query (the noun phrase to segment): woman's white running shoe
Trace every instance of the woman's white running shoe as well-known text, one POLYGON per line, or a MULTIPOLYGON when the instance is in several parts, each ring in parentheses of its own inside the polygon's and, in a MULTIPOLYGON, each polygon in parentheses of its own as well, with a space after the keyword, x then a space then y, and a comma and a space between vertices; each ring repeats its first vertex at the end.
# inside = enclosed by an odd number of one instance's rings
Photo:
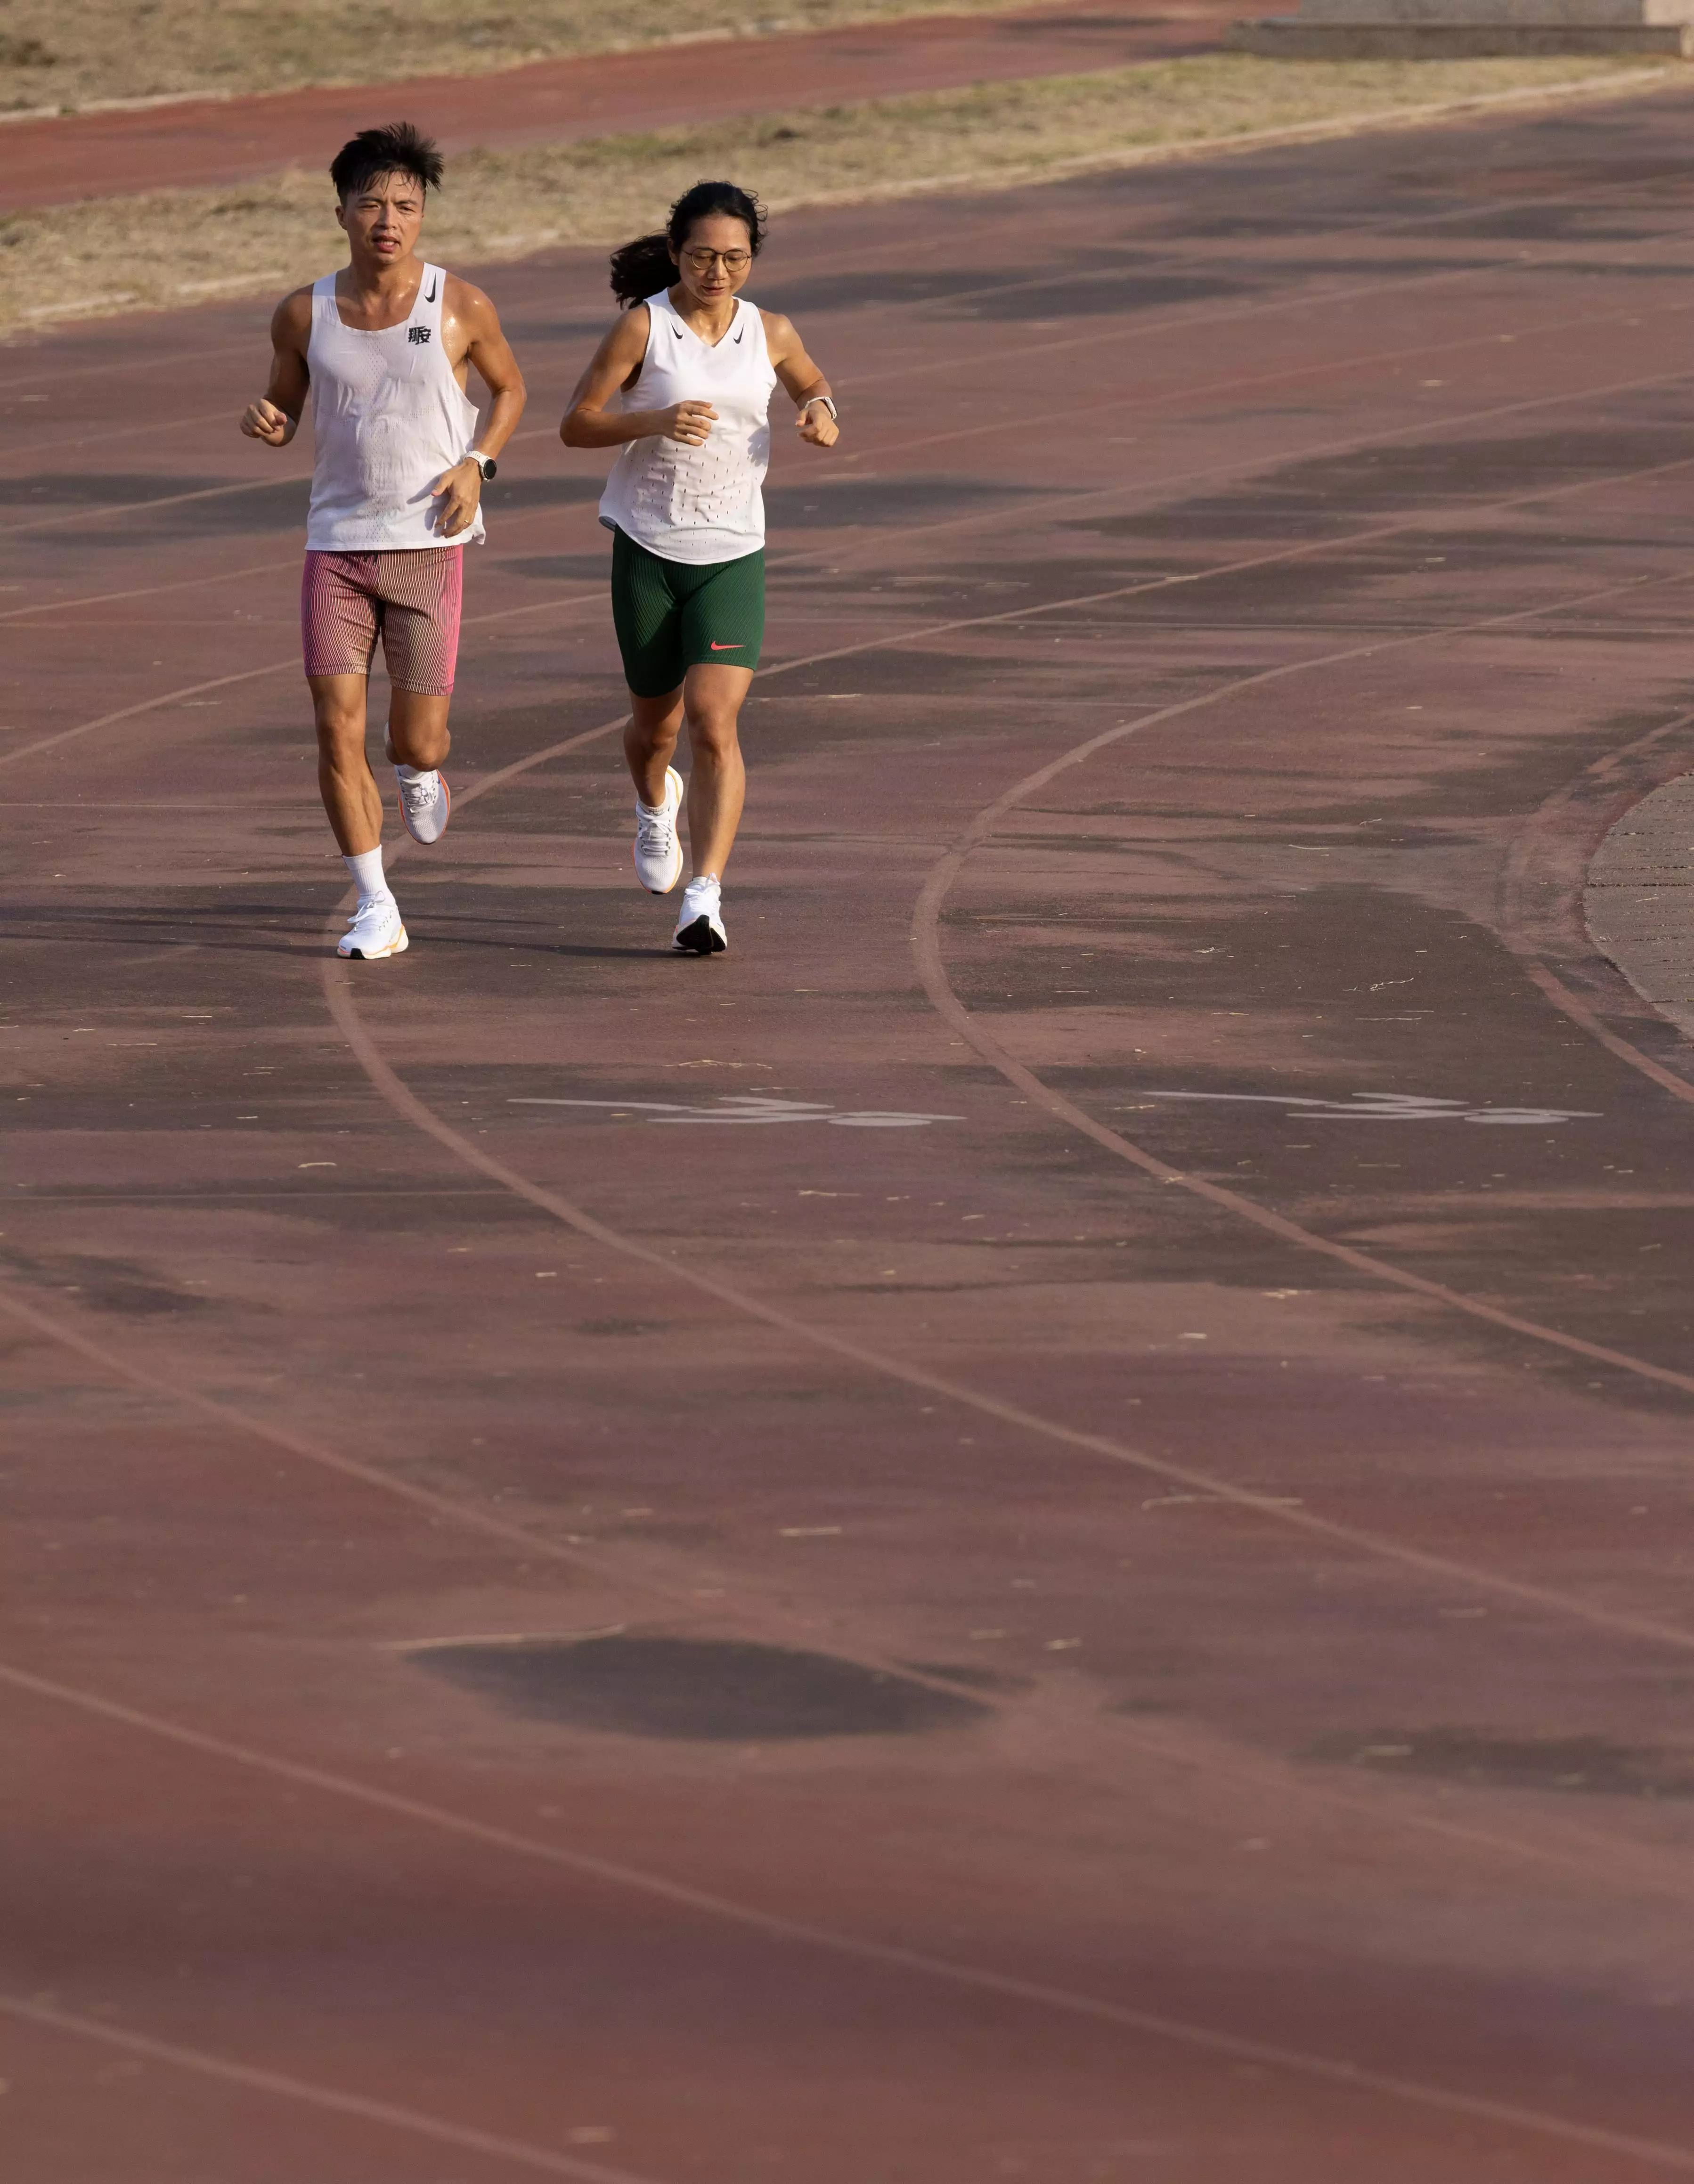
POLYGON ((716 878, 705 877, 692 880, 684 893, 672 945, 675 950, 704 956, 727 951, 727 938, 721 915, 721 886, 716 878))
POLYGON ((400 815, 410 834, 421 844, 430 844, 438 840, 446 830, 450 815, 450 793, 443 776, 437 769, 407 778, 407 772, 396 767, 400 815))
POLYGON ((681 875, 684 859, 676 828, 683 789, 683 779, 673 766, 666 769, 665 804, 656 809, 644 805, 637 797, 637 826, 633 855, 638 878, 648 890, 660 895, 671 891, 681 875))
POLYGON ((410 942, 395 900, 391 896, 368 899, 361 902, 349 920, 348 929, 338 943, 337 952, 341 957, 371 961, 394 956, 407 950, 410 942))

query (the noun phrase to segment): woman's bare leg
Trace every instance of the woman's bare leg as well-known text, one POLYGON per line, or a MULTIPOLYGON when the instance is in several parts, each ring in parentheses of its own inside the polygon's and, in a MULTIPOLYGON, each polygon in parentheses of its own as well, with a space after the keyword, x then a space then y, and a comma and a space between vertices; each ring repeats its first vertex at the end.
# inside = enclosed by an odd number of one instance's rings
POLYGON ((666 773, 674 755, 683 716, 683 689, 679 688, 660 698, 642 698, 631 692, 632 717, 624 732, 624 751, 630 772, 641 801, 655 810, 665 802, 666 773))
POLYGON ((744 798, 744 768, 738 742, 738 714, 753 677, 750 670, 708 663, 690 667, 684 680, 682 708, 688 725, 691 758, 688 803, 692 861, 694 875, 722 878, 736 836, 744 798))

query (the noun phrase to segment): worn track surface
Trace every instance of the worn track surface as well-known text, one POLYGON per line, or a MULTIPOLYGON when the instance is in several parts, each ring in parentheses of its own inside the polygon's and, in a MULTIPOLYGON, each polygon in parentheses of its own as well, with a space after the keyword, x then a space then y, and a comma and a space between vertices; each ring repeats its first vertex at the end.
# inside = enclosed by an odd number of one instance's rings
POLYGON ((1694 2172, 1691 1126, 1688 1048, 1591 950, 1576 911, 1590 849, 1636 798, 1688 766, 1693 465, 1688 103, 1654 102, 783 223, 761 281, 846 390, 839 456, 777 453, 771 653, 747 712, 753 787, 719 960, 670 958, 671 910, 632 884, 595 465, 558 448, 552 421, 601 318, 599 264, 572 256, 488 273, 536 390, 470 577, 448 838, 395 863, 412 950, 371 967, 334 961, 343 883, 315 800, 293 621, 306 456, 248 447, 233 421, 264 369, 259 307, 87 328, 10 353, 5 790, 4 1477, 0 2031, 12 2174, 34 2184, 475 2184, 526 2173, 659 2184, 1591 2183, 1694 2172))
POLYGON ((449 155, 479 146, 507 150, 632 131, 702 125, 793 108, 1103 68, 1214 48, 1235 11, 1220 0, 1179 0, 1149 9, 1117 0, 1075 0, 1075 4, 1005 15, 919 17, 761 39, 724 40, 549 61, 481 76, 443 76, 42 119, 0 126, 0 212, 151 189, 227 185, 293 168, 321 169, 354 131, 400 114, 431 131, 449 155))

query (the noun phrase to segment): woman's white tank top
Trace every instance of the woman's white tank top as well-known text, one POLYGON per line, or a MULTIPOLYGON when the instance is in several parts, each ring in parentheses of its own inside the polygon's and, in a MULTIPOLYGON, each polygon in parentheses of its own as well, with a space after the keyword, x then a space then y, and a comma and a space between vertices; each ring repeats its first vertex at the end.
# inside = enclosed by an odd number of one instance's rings
POLYGON ((730 327, 716 345, 709 345, 683 321, 663 291, 647 299, 650 328, 643 366, 633 385, 620 393, 624 410, 663 410, 685 399, 709 401, 718 413, 705 445, 692 448, 659 434, 623 444, 599 506, 602 524, 617 528, 662 559, 697 566, 738 559, 758 550, 766 543, 762 488, 770 455, 769 400, 777 383, 758 309, 739 297, 730 327))
POLYGON ((442 320, 445 273, 426 264, 410 318, 403 324, 375 332, 349 328, 342 321, 332 274, 315 282, 308 361, 313 399, 315 460, 307 532, 308 549, 353 552, 425 549, 462 544, 485 536, 480 508, 471 529, 449 539, 437 530, 443 504, 430 491, 443 473, 461 461, 473 443, 478 413, 458 383, 443 348, 442 320))

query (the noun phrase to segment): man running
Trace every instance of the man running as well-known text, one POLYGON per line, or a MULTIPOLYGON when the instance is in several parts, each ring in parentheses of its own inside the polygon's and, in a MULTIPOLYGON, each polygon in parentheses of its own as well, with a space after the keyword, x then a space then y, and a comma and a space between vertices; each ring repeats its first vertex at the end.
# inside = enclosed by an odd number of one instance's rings
POLYGON ((404 952, 410 941, 382 867, 382 801, 365 753, 367 679, 380 634, 392 688, 385 749, 397 774, 401 817, 415 840, 433 844, 446 829, 451 801, 439 768, 449 749, 448 719, 460 625, 463 544, 483 538, 480 489, 525 409, 525 384, 488 296, 416 254, 428 192, 440 187, 443 164, 433 143, 407 123, 363 131, 343 147, 329 168, 350 258, 348 266, 285 297, 272 318, 273 363, 266 395, 243 412, 242 432, 277 448, 292 441, 311 392, 316 450, 302 592, 304 657, 315 715, 320 795, 359 899, 338 954, 371 961, 404 952), (477 412, 465 390, 472 365, 493 398, 486 428, 476 436, 477 412))
POLYGON ((636 872, 650 892, 668 894, 682 874, 683 857, 676 831, 684 785, 670 761, 686 716, 693 758, 687 796, 694 875, 684 892, 672 945, 681 952, 710 956, 727 948, 720 883, 741 816, 744 784, 737 720, 760 657, 765 618, 763 482, 770 455, 769 401, 779 381, 794 404, 800 439, 823 448, 839 437, 832 390, 786 316, 755 307, 739 295, 765 238, 765 217, 755 199, 731 182, 699 181, 671 206, 666 229, 624 245, 611 259, 611 285, 624 309, 575 388, 560 431, 567 446, 619 448, 600 506, 600 521, 614 532, 611 607, 632 707, 624 748, 637 792, 636 872))

